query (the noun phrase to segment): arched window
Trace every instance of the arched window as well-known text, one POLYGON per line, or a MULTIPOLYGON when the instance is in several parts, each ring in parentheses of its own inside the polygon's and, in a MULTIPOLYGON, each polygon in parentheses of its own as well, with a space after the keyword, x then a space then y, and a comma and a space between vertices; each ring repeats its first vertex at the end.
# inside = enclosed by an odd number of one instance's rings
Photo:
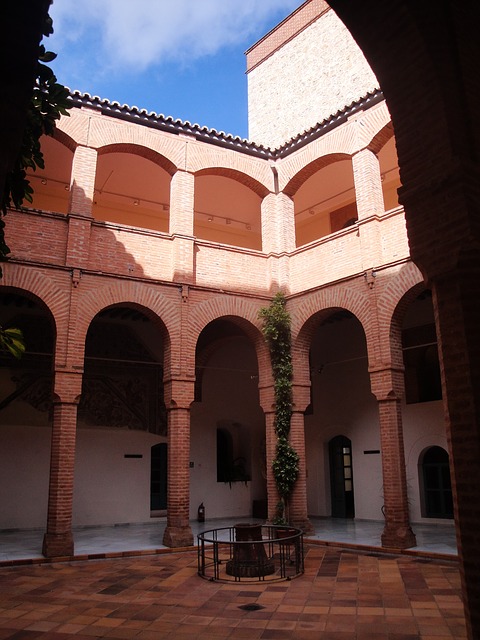
POLYGON ((420 479, 422 490, 422 496, 423 516, 433 518, 453 518, 453 505, 448 453, 442 447, 436 446, 432 446, 426 450, 421 458, 420 469, 420 479))

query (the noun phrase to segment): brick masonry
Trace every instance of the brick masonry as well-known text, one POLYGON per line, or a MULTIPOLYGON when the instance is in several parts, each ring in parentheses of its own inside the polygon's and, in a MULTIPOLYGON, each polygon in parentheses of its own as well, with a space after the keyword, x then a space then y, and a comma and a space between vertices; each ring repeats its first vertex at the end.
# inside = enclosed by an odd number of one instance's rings
MULTIPOLYGON (((477 637, 480 629, 478 532, 479 518, 475 505, 479 491, 478 412, 479 385, 478 316, 478 230, 472 222, 477 211, 479 174, 470 149, 478 136, 478 119, 473 116, 474 86, 459 84, 448 46, 433 66, 418 30, 405 19, 400 3, 379 3, 369 0, 360 7, 345 2, 341 16, 352 26, 384 89, 394 124, 403 183, 402 200, 406 209, 408 239, 402 207, 384 214, 379 203, 380 186, 372 152, 377 153, 393 131, 384 103, 349 121, 276 163, 277 188, 270 161, 112 118, 84 107, 60 124, 57 140, 71 150, 73 163, 69 215, 44 211, 10 212, 6 220, 12 259, 5 267, 1 286, 38 297, 50 312, 56 329, 55 368, 55 404, 49 510, 44 552, 55 556, 71 552, 71 507, 76 401, 79 393, 86 332, 97 312, 116 303, 138 306, 158 323, 166 338, 165 366, 172 440, 169 454, 181 463, 170 478, 177 482, 169 497, 169 543, 189 541, 187 461, 189 405, 192 399, 196 339, 209 321, 227 315, 247 325, 258 355, 261 400, 267 423, 267 461, 273 454, 270 374, 265 350, 260 346, 258 310, 280 285, 288 294, 293 323, 295 382, 308 383, 308 344, 323 313, 332 308, 347 309, 357 317, 365 332, 373 392, 379 400, 384 456, 384 478, 390 498, 387 511, 386 542, 398 546, 410 544, 406 508, 398 398, 401 393, 399 323, 406 304, 427 279, 433 289, 445 392, 464 592, 470 638, 477 637), (90 199, 94 180, 95 156, 119 151, 144 155, 173 177, 170 198, 176 235, 92 220, 90 199), (261 211, 263 252, 192 238, 192 189, 200 172, 240 180, 265 201, 261 211), (340 158, 355 158, 355 184, 361 199, 361 223, 298 249, 292 249, 293 210, 288 201, 308 177, 340 158), (408 240, 422 272, 410 262, 408 240), (279 233, 277 219, 286 218, 285 233, 279 233), (366 184, 373 184, 374 199, 369 203, 366 184), (177 188, 182 180, 189 184, 186 191, 177 188), (270 202, 277 189, 281 202, 270 202), (443 86, 437 68, 444 68, 443 86)), ((473 78, 472 61, 478 50, 467 11, 455 13, 457 27, 466 36, 457 40, 474 48, 468 53, 460 46, 460 62, 473 78)), ((307 21, 295 40, 274 46, 261 65, 252 68, 250 78, 292 46, 317 37, 317 23, 307 21)), ((315 105, 315 119, 306 114, 280 120, 292 122, 292 129, 280 132, 280 142, 324 117, 315 105)), ((421 24, 431 24, 433 39, 436 29, 448 39, 450 21, 441 13, 421 24)), ((299 520, 306 514, 304 486, 298 486, 294 509, 299 520)), ((304 464, 300 418, 296 416, 294 436, 304 464)), ((326 107, 325 117, 350 101, 344 91, 337 103, 326 107)), ((269 93, 269 100, 276 110, 288 101, 269 93)), ((269 121, 265 97, 256 111, 269 121)), ((270 478, 267 482, 271 499, 276 495, 270 478)))
POLYGON ((378 87, 378 83, 360 50, 343 24, 324 2, 315 1, 307 3, 247 52, 247 62, 249 105, 249 138, 272 148, 279 146, 302 131, 307 130, 349 104, 378 87), (284 82, 276 82, 281 75, 285 78, 284 82))

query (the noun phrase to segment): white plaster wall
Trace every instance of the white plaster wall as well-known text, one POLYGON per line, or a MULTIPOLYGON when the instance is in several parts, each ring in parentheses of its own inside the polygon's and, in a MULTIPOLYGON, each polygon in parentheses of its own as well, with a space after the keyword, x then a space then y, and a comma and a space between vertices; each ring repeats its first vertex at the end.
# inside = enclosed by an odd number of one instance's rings
POLYGON ((0 428, 0 529, 15 529, 40 528, 45 527, 47 517, 51 429, 47 427, 34 427, 22 425, 8 425, 2 424, 0 428))
POLYGON ((141 431, 98 429, 78 429, 77 434, 73 512, 73 525, 137 523, 150 521, 150 448, 166 439, 141 431), (125 458, 124 454, 141 454, 142 458, 125 458))
POLYGON ((203 501, 206 511, 206 519, 245 517, 252 515, 252 500, 266 498, 266 486, 262 474, 261 448, 265 430, 263 413, 258 404, 258 380, 255 376, 257 369, 255 352, 247 339, 239 338, 231 341, 216 351, 208 361, 208 367, 203 376, 202 402, 193 403, 191 411, 191 435, 190 458, 192 465, 190 477, 190 518, 196 518, 199 504, 203 501), (216 427, 227 428, 231 432, 239 454, 247 457, 247 468, 252 479, 246 485, 240 481, 232 484, 217 481, 216 444, 216 427))
MULTIPOLYGON (((76 446, 73 521, 74 526, 83 525, 129 523, 150 521, 150 447, 166 439, 144 432, 123 430, 78 429, 76 446), (124 454, 142 454, 142 459, 127 459, 124 454)), ((15 528, 45 528, 47 519, 51 428, 11 425, 0 427, 0 529, 15 528)))
MULTIPOLYGON (((306 436, 308 513, 313 516, 331 516, 328 442, 337 435, 344 435, 352 441, 355 512, 356 519, 382 520, 383 487, 381 454, 365 454, 364 451, 381 450, 377 402, 370 392, 369 381, 360 327, 349 322, 342 322, 322 327, 315 338, 312 347, 314 414, 305 418, 306 436), (319 374, 319 364, 323 364, 323 369, 319 374)), ((408 495, 411 522, 441 523, 446 521, 422 517, 418 465, 420 455, 425 448, 437 445, 447 450, 444 415, 441 401, 402 405, 402 415, 408 495)))
POLYGON ((381 507, 383 503, 382 490, 381 456, 377 454, 365 454, 364 451, 380 450, 378 409, 376 401, 371 393, 368 373, 365 341, 361 325, 354 321, 341 321, 320 328, 312 344, 313 398, 314 414, 305 417, 307 465, 308 476, 307 483, 308 511, 310 516, 330 516, 331 512, 328 443, 334 436, 343 435, 352 441, 352 449, 355 513, 356 518, 377 520, 382 518, 381 507))
POLYGON ((442 401, 429 402, 405 405, 402 410, 403 420, 405 455, 410 517, 412 522, 426 522, 430 523, 437 522, 441 523, 447 521, 422 517, 421 510, 419 475, 418 463, 421 453, 427 448, 434 446, 439 446, 448 451, 445 422, 442 401))
POLYGON ((277 147, 301 132, 312 127, 378 87, 378 82, 360 49, 345 26, 331 9, 330 10, 248 73, 248 110, 250 139, 269 147, 277 147))

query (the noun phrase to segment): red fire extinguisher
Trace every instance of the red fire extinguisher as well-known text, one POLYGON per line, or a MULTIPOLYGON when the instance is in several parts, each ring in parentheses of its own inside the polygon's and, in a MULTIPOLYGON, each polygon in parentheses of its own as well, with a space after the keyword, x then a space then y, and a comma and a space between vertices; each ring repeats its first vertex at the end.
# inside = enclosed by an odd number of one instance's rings
POLYGON ((199 505, 198 510, 198 512, 197 516, 198 522, 205 522, 205 507, 203 503, 203 502, 199 505))

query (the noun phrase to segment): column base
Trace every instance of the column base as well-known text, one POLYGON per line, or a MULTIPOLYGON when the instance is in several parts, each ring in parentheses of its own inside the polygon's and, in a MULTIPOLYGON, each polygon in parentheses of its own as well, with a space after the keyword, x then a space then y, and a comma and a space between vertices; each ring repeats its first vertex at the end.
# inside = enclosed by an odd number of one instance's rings
POLYGON ((193 546, 194 542, 191 527, 188 525, 183 527, 171 527, 167 526, 164 533, 163 544, 168 547, 174 547, 172 548, 193 546))
POLYGON ((416 538, 410 526, 392 524, 390 525, 386 523, 381 538, 382 546, 387 548, 404 549, 410 548, 416 545, 416 538))
POLYGON ((314 527, 308 518, 304 519, 298 520, 293 520, 291 524, 294 527, 302 530, 304 535, 310 535, 315 533, 315 529, 314 527))
POLYGON ((74 555, 74 546, 73 535, 71 531, 58 534, 45 533, 43 538, 42 553, 45 557, 50 558, 72 556, 74 555))

